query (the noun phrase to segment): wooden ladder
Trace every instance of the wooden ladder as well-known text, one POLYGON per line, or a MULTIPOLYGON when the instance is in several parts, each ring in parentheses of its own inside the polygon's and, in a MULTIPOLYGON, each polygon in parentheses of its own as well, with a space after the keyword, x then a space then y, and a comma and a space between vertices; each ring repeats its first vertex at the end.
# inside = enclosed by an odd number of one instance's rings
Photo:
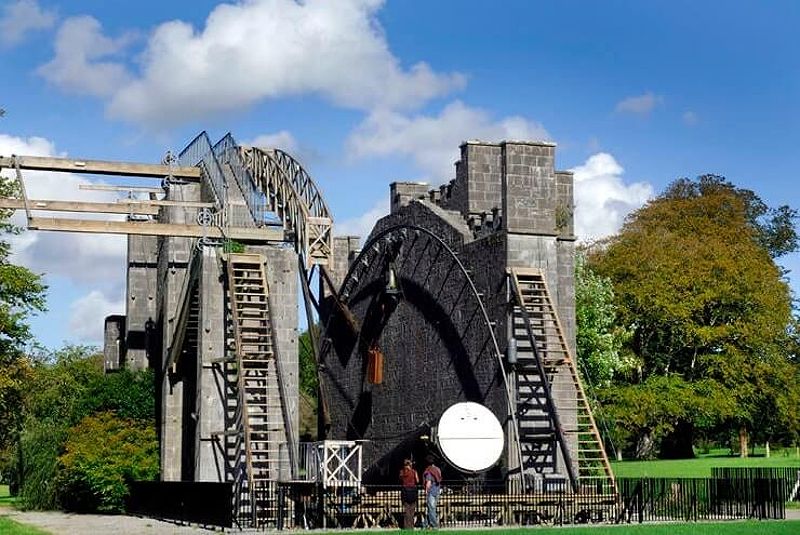
POLYGON ((281 380, 270 311, 269 296, 263 256, 256 254, 228 254, 227 259, 227 268, 230 302, 233 321, 234 346, 236 360, 239 411, 244 440, 244 450, 248 489, 242 502, 249 506, 255 528, 274 522, 274 505, 271 500, 273 493, 263 491, 278 480, 282 453, 285 457, 289 452, 280 450, 281 445, 291 444, 287 414, 282 394, 281 380))
POLYGON ((517 342, 517 374, 518 416, 523 453, 523 465, 540 465, 543 459, 551 463, 555 463, 555 446, 552 439, 559 443, 565 462, 569 465, 572 458, 570 443, 577 458, 577 474, 570 465, 566 467, 575 491, 583 493, 617 494, 616 483, 599 433, 576 367, 576 362, 564 337, 561 325, 542 272, 534 269, 511 268, 510 275, 514 304, 514 337, 517 342), (536 438, 542 446, 536 447, 536 438))

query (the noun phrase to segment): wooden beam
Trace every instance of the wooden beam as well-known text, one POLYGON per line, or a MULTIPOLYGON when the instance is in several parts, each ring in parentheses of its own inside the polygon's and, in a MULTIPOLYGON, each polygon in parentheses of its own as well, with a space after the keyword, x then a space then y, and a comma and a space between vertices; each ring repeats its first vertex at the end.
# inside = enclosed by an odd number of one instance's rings
POLYGON ((235 240, 249 242, 285 242, 284 230, 279 227, 273 226, 267 226, 259 228, 247 228, 239 227, 227 229, 224 236, 218 227, 202 227, 198 225, 174 224, 153 222, 84 220, 61 218, 42 218, 32 217, 27 225, 30 230, 41 230, 108 234, 141 235, 180 237, 206 237, 220 239, 224 237, 235 240))
POLYGON ((86 184, 79 184, 79 190, 96 191, 121 192, 152 193, 157 194, 164 194, 164 190, 160 188, 133 186, 120 186, 108 185, 86 184))
POLYGON ((131 176, 155 178, 162 178, 169 176, 180 179, 198 181, 201 177, 200 167, 169 166, 160 164, 145 164, 139 163, 73 159, 29 156, 15 156, 13 157, 0 157, 0 168, 13 168, 15 158, 19 163, 19 167, 24 170, 69 172, 104 175, 131 176))
MULTIPOLYGON (((95 213, 124 214, 159 215, 159 207, 142 204, 128 204, 89 202, 65 201, 39 200, 30 199, 28 204, 31 211, 35 211, 39 210, 61 212, 95 213)), ((25 209, 25 202, 23 199, 5 198, 0 198, 0 209, 7 209, 16 210, 25 209)))
POLYGON ((126 199, 118 199, 117 203, 137 205, 164 206, 172 207, 195 208, 213 208, 217 205, 212 202, 181 201, 169 200, 148 200, 126 199))

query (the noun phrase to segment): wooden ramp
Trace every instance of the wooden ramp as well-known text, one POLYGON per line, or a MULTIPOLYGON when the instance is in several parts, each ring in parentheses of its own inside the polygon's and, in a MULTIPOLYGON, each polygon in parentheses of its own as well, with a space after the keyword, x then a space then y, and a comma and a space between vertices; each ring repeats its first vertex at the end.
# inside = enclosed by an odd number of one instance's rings
POLYGON ((274 492, 256 492, 256 489, 265 489, 278 480, 282 464, 286 467, 291 467, 291 452, 286 446, 293 443, 289 416, 283 400, 281 375, 271 318, 268 287, 264 266, 264 257, 257 254, 230 254, 227 258, 228 290, 233 323, 238 410, 241 416, 246 473, 246 488, 241 488, 240 502, 251 511, 254 528, 274 524, 275 516, 274 492))

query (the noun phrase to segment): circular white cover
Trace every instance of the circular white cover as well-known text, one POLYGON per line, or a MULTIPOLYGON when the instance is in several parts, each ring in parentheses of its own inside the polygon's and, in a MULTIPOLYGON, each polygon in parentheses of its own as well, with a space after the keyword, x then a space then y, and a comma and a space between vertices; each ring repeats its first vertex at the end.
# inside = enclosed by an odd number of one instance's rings
POLYGON ((478 472, 488 469, 496 463, 502 453, 504 445, 504 435, 500 424, 492 412, 483 405, 472 402, 461 402, 453 405, 444 412, 439 421, 437 432, 437 442, 442 453, 451 464, 464 471, 473 472, 478 472))

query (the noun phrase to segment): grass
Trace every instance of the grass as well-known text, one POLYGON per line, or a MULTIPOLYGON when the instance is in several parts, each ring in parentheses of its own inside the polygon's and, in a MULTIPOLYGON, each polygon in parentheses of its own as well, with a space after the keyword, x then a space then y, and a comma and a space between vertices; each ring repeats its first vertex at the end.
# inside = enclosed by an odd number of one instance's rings
MULTIPOLYGON (((16 497, 11 497, 9 491, 9 487, 6 485, 0 485, 0 507, 5 506, 13 506, 16 501, 16 497)), ((4 533, 1 530, 0 533, 4 533)))
POLYGON ((676 460, 630 461, 612 461, 612 467, 617 477, 710 477, 712 467, 796 467, 800 470, 800 459, 795 454, 795 450, 786 450, 774 452, 768 459, 757 451, 755 456, 742 459, 737 456, 730 456, 726 450, 713 450, 709 453, 700 455, 694 459, 676 460))
POLYGON ((486 535, 520 535, 524 533, 534 535, 675 535, 795 535, 800 532, 800 521, 749 521, 745 522, 670 524, 631 525, 613 526, 600 526, 573 528, 531 528, 480 530, 442 530, 443 534, 486 535))
POLYGON ((5 535, 46 535, 49 533, 36 528, 18 523, 6 517, 0 516, 0 534, 5 535))
POLYGON ((2 515, 2 510, 3 506, 11 506, 15 503, 16 498, 10 496, 8 485, 0 485, 0 534, 5 535, 46 535, 49 533, 37 528, 21 524, 2 515))

